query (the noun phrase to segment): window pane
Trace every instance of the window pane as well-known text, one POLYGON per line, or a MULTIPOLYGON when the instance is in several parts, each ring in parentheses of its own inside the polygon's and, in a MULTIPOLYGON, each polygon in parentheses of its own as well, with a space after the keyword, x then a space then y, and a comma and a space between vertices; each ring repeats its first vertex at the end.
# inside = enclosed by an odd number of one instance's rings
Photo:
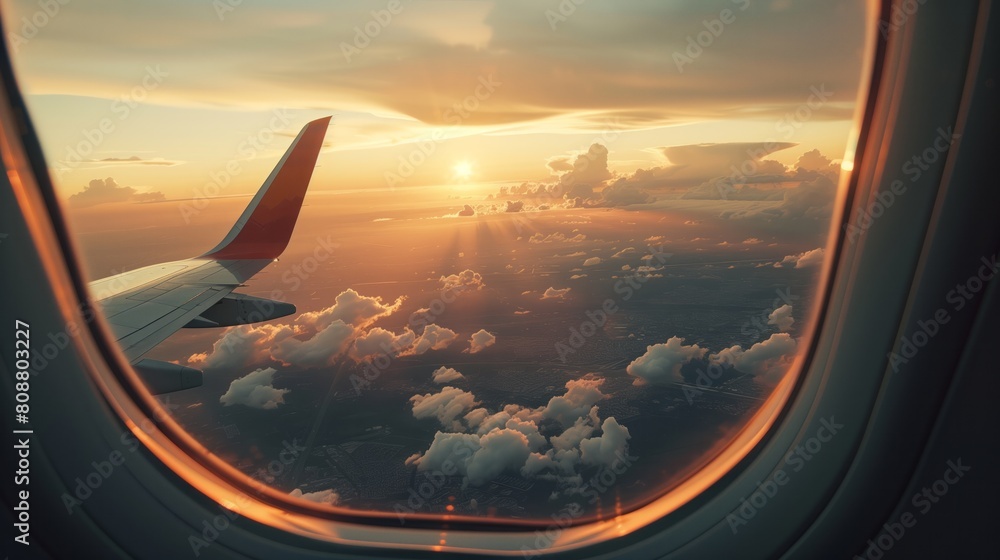
MULTIPOLYGON (((566 511, 576 520, 606 517, 637 507, 683 482, 720 452, 790 370, 808 341, 841 171, 850 168, 851 130, 864 59, 865 15, 863 2, 781 1, 391 2, 285 3, 181 2, 157 5, 116 2, 53 4, 52 14, 30 2, 7 6, 7 37, 52 173, 92 280, 203 254, 221 241, 306 122, 334 115, 288 249, 234 292, 296 305, 293 315, 228 327, 206 314, 138 357, 202 370, 203 385, 160 396, 175 418, 208 448, 246 474, 295 496, 359 511, 545 520, 566 511)), ((281 315, 258 300, 259 319, 281 315)))

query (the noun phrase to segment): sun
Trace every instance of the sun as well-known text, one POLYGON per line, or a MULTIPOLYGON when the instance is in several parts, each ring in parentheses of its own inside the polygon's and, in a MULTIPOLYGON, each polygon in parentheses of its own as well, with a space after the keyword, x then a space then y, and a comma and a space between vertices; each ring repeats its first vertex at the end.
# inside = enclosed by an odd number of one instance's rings
POLYGON ((473 168, 471 162, 462 160, 456 163, 453 167, 453 174, 456 179, 465 180, 470 178, 473 173, 473 168))

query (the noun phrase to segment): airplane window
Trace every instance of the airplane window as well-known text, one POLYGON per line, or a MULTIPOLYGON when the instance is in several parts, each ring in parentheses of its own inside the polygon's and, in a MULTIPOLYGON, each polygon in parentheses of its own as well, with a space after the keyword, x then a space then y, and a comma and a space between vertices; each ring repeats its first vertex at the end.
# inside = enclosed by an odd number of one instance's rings
MULTIPOLYGON (((851 171, 855 123, 871 27, 863 1, 409 1, 248 3, 234 0, 162 3, 52 1, 5 3, 5 37, 98 306, 122 351, 174 419, 207 448, 247 476, 300 500, 405 520, 423 514, 519 522, 568 517, 573 523, 620 515, 682 485, 722 452, 780 387, 790 387, 812 337, 846 171, 851 171)), ((864 235, 864 215, 846 235, 849 243, 864 235)))

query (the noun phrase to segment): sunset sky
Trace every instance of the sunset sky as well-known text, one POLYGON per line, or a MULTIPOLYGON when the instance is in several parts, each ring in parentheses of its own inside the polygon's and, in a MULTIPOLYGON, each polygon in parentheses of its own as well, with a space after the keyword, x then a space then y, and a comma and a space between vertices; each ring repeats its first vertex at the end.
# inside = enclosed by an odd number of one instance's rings
POLYGON ((113 177, 119 185, 163 193, 167 199, 191 198, 234 158, 242 168, 222 194, 252 193, 301 125, 317 116, 335 115, 312 190, 385 189, 389 174, 424 141, 434 151, 396 186, 550 180, 555 172, 549 161, 584 151, 596 140, 609 147, 609 170, 628 175, 637 169, 699 163, 700 153, 682 162, 667 159, 663 147, 709 143, 781 141, 798 144, 772 157, 789 166, 804 152, 816 148, 835 161, 843 156, 854 107, 863 47, 863 3, 777 0, 690 2, 588 0, 569 11, 557 1, 243 2, 234 7, 222 2, 181 1, 162 4, 105 1, 69 3, 49 18, 34 2, 5 2, 7 37, 15 52, 14 62, 61 193, 68 197, 96 178, 113 177), (793 112, 812 101, 805 120, 796 119, 793 112), (709 46, 692 50, 699 36, 709 46), (815 90, 830 96, 816 104, 815 90))
POLYGON ((6 32, 15 67, 87 272, 92 279, 201 254, 224 236, 305 122, 333 115, 291 242, 283 253, 237 292, 295 304, 295 316, 219 329, 181 329, 146 355, 204 371, 204 386, 171 394, 180 423, 245 473, 299 496, 353 507, 391 509, 391 497, 405 494, 412 470, 426 471, 453 453, 455 440, 475 443, 451 494, 463 515, 535 516, 579 496, 584 478, 630 449, 644 458, 614 491, 615 506, 634 504, 687 479, 703 457, 713 457, 771 391, 787 380, 811 331, 835 206, 843 199, 842 169, 850 169, 854 116, 870 41, 863 2, 768 0, 661 1, 635 0, 272 2, 190 0, 166 3, 70 2, 47 14, 36 2, 5 2, 6 32), (275 436, 358 457, 372 480, 341 466, 300 464, 280 477, 260 470, 277 449, 275 436), (681 396, 706 366, 723 372, 718 389, 695 402, 681 396), (490 491, 496 476, 521 475, 529 492, 490 491), (379 373, 366 390, 354 381, 380 359, 379 373), (585 337, 581 333, 597 311, 606 315, 585 337), (448 303, 440 295, 459 286, 461 296, 448 303), (353 446, 360 429, 370 446, 353 446))

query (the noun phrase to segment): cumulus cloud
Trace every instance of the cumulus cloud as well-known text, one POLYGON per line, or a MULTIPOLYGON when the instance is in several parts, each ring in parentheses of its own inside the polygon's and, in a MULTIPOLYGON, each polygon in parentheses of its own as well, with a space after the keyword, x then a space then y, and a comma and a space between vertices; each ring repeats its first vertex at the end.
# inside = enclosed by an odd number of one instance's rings
POLYGON ((420 470, 442 470, 449 464, 463 478, 463 485, 479 486, 506 472, 518 472, 523 476, 557 481, 568 493, 582 486, 582 473, 588 470, 613 465, 627 454, 628 429, 620 425, 612 416, 600 421, 596 404, 606 396, 599 390, 604 379, 584 378, 566 382, 566 393, 551 398, 545 406, 529 408, 509 403, 493 414, 485 408, 471 408, 476 399, 471 395, 453 388, 445 388, 437 395, 418 395, 413 397, 415 417, 438 418, 442 425, 451 432, 438 431, 426 451, 411 456, 406 462, 420 470), (540 426, 547 426, 546 431, 551 437, 544 436, 540 426), (464 425, 458 416, 465 410, 464 425))
POLYGON ((472 206, 468 205, 464 205, 464 208, 460 211, 459 211, 457 215, 462 217, 473 216, 476 214, 475 210, 472 206))
POLYGON ((267 368, 256 370, 244 376, 232 381, 227 391, 218 400, 225 406, 231 406, 240 404, 252 408, 265 409, 273 409, 284 402, 283 395, 289 391, 288 389, 277 389, 272 385, 273 377, 276 370, 272 368, 267 368))
POLYGON ((407 329, 399 336, 380 328, 367 330, 373 322, 398 310, 404 298, 388 303, 377 297, 365 297, 350 289, 336 296, 334 305, 320 310, 302 313, 290 324, 278 324, 244 325, 228 328, 213 345, 210 351, 191 355, 187 361, 196 367, 209 368, 225 368, 246 367, 271 361, 304 367, 312 367, 330 364, 340 355, 348 351, 352 358, 360 360, 375 353, 385 342, 390 349, 411 346, 417 335, 407 329))
POLYGON ((338 320, 344 323, 356 326, 367 326, 380 318, 388 316, 400 308, 405 298, 401 297, 391 303, 383 302, 382 298, 377 296, 373 297, 363 296, 352 289, 348 289, 336 296, 334 305, 319 311, 302 313, 296 320, 297 323, 309 326, 318 330, 338 320))
POLYGON ((772 210, 763 213, 786 219, 815 219, 826 220, 831 216, 835 200, 836 186, 834 182, 835 177, 819 176, 807 181, 804 181, 797 186, 784 191, 781 204, 772 210))
POLYGON ((566 188, 577 186, 595 186, 612 177, 612 174, 608 168, 608 148, 598 143, 593 143, 586 152, 572 157, 560 157, 549 159, 548 166, 554 171, 560 172, 559 179, 560 184, 566 188))
POLYGON ((829 158, 825 156, 817 149, 813 149, 802 154, 797 161, 795 167, 802 171, 819 173, 828 177, 836 177, 839 173, 840 167, 829 158))
POLYGON ((520 200, 515 201, 506 201, 505 205, 504 212, 509 213, 515 213, 523 211, 525 206, 524 202, 520 200))
POLYGON ((326 365, 332 362, 336 356, 346 349, 348 344, 355 334, 355 328, 347 324, 341 319, 337 319, 305 340, 293 337, 285 338, 274 346, 271 350, 271 356, 287 365, 296 365, 310 367, 326 365))
POLYGON ((739 344, 723 350, 710 358, 724 365, 730 365, 740 372, 761 376, 773 382, 783 374, 797 350, 796 341, 787 333, 774 333, 767 340, 754 344, 749 350, 743 350, 739 344))
POLYGON ((626 370, 629 375, 636 377, 634 385, 651 384, 660 384, 681 381, 681 366, 695 359, 700 359, 708 352, 708 348, 702 348, 697 345, 683 345, 684 338, 671 337, 667 342, 648 346, 646 352, 627 366, 626 370))
POLYGON ((773 265, 778 268, 784 267, 803 268, 820 265, 824 262, 825 251, 822 247, 794 255, 787 255, 780 262, 773 265))
POLYGON ((600 264, 602 261, 600 257, 592 257, 587 259, 583 262, 583 266, 592 266, 600 264))
POLYGON ((496 336, 483 329, 481 329, 472 335, 470 339, 470 347, 467 351, 471 354, 477 353, 494 344, 496 340, 496 336))
POLYGON ((396 334, 380 327, 376 327, 356 337, 350 350, 351 357, 358 361, 364 360, 379 355, 395 356, 412 345, 416 338, 415 333, 407 327, 402 333, 396 334))
POLYGON ((438 350, 446 348, 458 337, 456 332, 444 327, 434 324, 428 324, 424 329, 420 336, 415 339, 410 347, 399 353, 400 356, 414 355, 420 355, 425 353, 430 350, 438 350))
POLYGON ((79 192, 70 196, 68 200, 70 206, 74 208, 84 208, 107 203, 130 202, 145 202, 160 201, 165 199, 163 193, 155 191, 151 192, 140 192, 135 188, 127 186, 119 186, 115 180, 109 177, 103 180, 99 179, 93 179, 79 192))
POLYGON ((456 370, 445 366, 441 366, 432 373, 432 379, 434 383, 442 384, 452 382, 466 377, 456 370))
POLYGON ((414 417, 418 419, 435 418, 447 429, 455 431, 461 431, 465 428, 460 418, 480 403, 472 393, 453 387, 443 387, 439 393, 428 393, 424 395, 414 395, 410 400, 414 417))
POLYGON ((323 504, 336 505, 341 497, 333 490, 329 489, 313 492, 303 493, 302 489, 294 489, 288 495, 293 498, 308 500, 314 502, 323 504))
POLYGON ((466 269, 456 274, 452 274, 447 276, 441 276, 439 280, 442 290, 453 290, 457 291, 474 290, 479 290, 484 289, 485 285, 481 274, 470 269, 466 269))
POLYGON ((595 405, 606 397, 600 389, 604 380, 599 378, 595 379, 582 378, 566 382, 566 394, 552 397, 541 411, 541 418, 555 420, 564 428, 571 426, 579 418, 587 416, 595 405))
POLYGON ((210 352, 192 354, 188 359, 188 363, 206 369, 233 369, 250 366, 271 359, 271 346, 295 334, 293 328, 287 325, 262 324, 257 326, 244 325, 228 328, 214 344, 210 352))
POLYGON ((788 331, 794 322, 794 319, 792 315, 792 306, 789 304, 785 304, 780 307, 772 311, 768 316, 767 324, 776 326, 781 331, 788 331))
POLYGON ((551 299, 565 299, 565 296, 570 292, 571 288, 567 288, 557 289, 553 287, 548 287, 545 291, 541 297, 542 300, 551 299))
POLYGON ((615 253, 611 258, 622 258, 627 255, 636 253, 636 249, 633 247, 627 247, 615 253))
POLYGON ((592 437, 582 440, 579 445, 581 453, 581 460, 585 465, 610 466, 620 457, 624 455, 627 445, 627 441, 630 437, 629 430, 617 422, 615 418, 609 417, 603 423, 601 427, 602 435, 597 437, 592 437))

